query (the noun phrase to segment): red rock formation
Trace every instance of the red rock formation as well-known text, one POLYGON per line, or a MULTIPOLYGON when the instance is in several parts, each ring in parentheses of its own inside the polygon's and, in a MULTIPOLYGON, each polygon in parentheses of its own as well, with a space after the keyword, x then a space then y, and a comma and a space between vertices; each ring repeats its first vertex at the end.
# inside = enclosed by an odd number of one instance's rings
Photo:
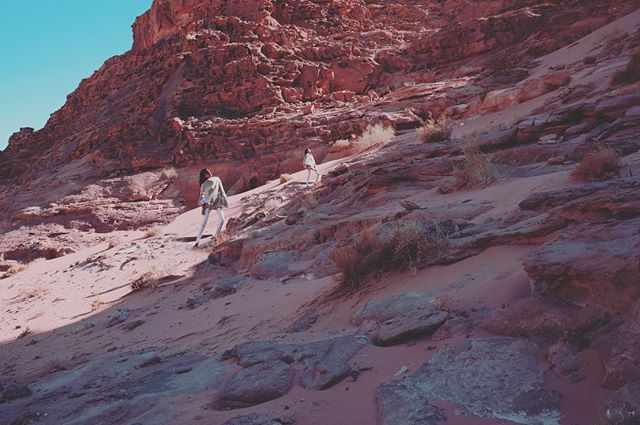
MULTIPOLYGON (((362 132, 369 123, 382 120, 407 128, 419 125, 418 118, 453 110, 458 104, 471 105, 455 111, 458 116, 479 110, 484 93, 527 76, 509 69, 524 66, 534 57, 571 42, 586 31, 573 24, 584 21, 588 29, 615 17, 609 6, 618 5, 615 14, 621 15, 635 5, 632 1, 599 0, 588 5, 575 1, 554 5, 540 1, 492 1, 472 5, 456 0, 441 2, 415 1, 401 5, 384 0, 374 2, 333 0, 324 2, 247 0, 231 2, 194 0, 156 0, 149 11, 136 19, 132 51, 110 59, 68 97, 66 104, 53 114, 42 131, 23 129, 14 135, 0 158, 0 196, 13 200, 0 206, 9 218, 22 207, 53 202, 100 178, 172 165, 178 167, 206 163, 216 166, 226 185, 237 191, 298 167, 300 153, 307 145, 314 145, 320 160, 329 152, 331 142, 362 132), (55 193, 36 182, 46 174, 48 181, 57 178, 64 182, 55 193), (451 76, 473 76, 473 82, 451 80, 451 76), (31 195, 19 196, 25 187, 31 195)), ((539 94, 563 81, 545 79, 520 91, 520 100, 539 94)))

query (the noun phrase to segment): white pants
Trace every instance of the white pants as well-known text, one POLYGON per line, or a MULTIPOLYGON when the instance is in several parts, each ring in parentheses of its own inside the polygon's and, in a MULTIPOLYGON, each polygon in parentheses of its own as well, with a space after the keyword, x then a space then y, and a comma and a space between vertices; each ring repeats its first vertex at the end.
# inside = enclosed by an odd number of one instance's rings
POLYGON ((315 182, 316 182, 319 180, 320 176, 319 171, 318 173, 317 168, 313 168, 309 166, 307 166, 308 173, 307 178, 306 185, 308 186, 311 174, 311 171, 314 171, 316 175, 315 182))
MULTIPOLYGON (((197 244, 200 242, 202 235, 207 224, 211 210, 210 208, 206 208, 200 228, 197 236, 196 243, 197 244)), ((218 208, 217 211, 219 220, 217 229, 213 237, 215 237, 221 232, 224 221, 225 216, 222 208, 218 208)))

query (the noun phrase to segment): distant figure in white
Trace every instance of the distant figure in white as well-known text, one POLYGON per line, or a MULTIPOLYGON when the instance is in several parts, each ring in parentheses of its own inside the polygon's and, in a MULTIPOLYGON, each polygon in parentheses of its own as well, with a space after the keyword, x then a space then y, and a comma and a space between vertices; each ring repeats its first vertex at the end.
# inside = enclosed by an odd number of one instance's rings
POLYGON ((219 220, 217 229, 214 235, 214 238, 220 234, 224 221, 224 216, 223 207, 228 207, 228 200, 221 181, 219 177, 213 176, 211 172, 206 168, 201 170, 199 175, 200 191, 199 204, 202 209, 203 220, 198 233, 194 247, 198 247, 203 233, 208 221, 211 210, 214 209, 217 211, 219 220))
POLYGON ((304 157, 303 161, 303 165, 308 171, 306 183, 306 187, 308 187, 311 174, 311 171, 314 171, 316 175, 315 184, 320 178, 320 173, 318 172, 315 160, 309 148, 306 148, 304 157))

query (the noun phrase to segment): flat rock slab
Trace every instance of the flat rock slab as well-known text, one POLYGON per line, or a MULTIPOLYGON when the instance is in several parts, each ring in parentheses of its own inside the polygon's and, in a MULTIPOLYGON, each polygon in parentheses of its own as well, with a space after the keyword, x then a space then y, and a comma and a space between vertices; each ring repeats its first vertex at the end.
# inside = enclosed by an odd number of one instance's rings
POLYGON ((371 300, 359 311, 353 316, 353 322, 361 326, 362 331, 371 331, 374 344, 382 346, 390 346, 414 338, 430 335, 448 320, 449 313, 443 310, 425 294, 409 293, 383 300, 371 300))
POLYGON ((226 421, 221 425, 282 425, 282 423, 276 420, 272 420, 268 417, 264 415, 256 413, 252 413, 252 414, 237 416, 226 421))
POLYGON ((605 374, 603 385, 608 388, 617 389, 632 381, 640 380, 640 340, 640 303, 637 302, 627 315, 623 324, 618 328, 598 338, 594 344, 600 353, 605 370, 605 374))
POLYGON ((456 413, 507 420, 525 425, 556 425, 560 423, 559 396, 544 389, 545 368, 537 361, 538 347, 533 343, 515 338, 494 337, 465 341, 455 346, 441 349, 419 369, 413 374, 399 383, 390 383, 380 386, 377 393, 379 420, 384 424, 434 424, 442 420, 436 409, 429 405, 436 400, 442 400, 456 406, 456 413), (391 406, 384 396, 389 396, 395 406, 391 406))
POLYGON ((292 385, 292 381, 295 374, 294 370, 291 366, 284 362, 279 360, 269 361, 270 362, 259 363, 241 370, 237 375, 225 384, 221 397, 221 401, 230 407, 239 407, 257 404, 280 397, 288 392, 292 385))
MULTIPOLYGON (((356 336, 343 336, 302 344, 293 344, 276 341, 252 341, 239 344, 232 349, 224 353, 223 358, 228 359, 235 358, 240 365, 246 368, 239 377, 245 377, 245 371, 252 370, 265 380, 271 379, 280 383, 280 375, 295 374, 295 369, 302 369, 299 385, 303 388, 321 390, 328 388, 337 383, 349 375, 352 371, 349 361, 359 350, 370 343, 370 338, 357 334, 356 336), (291 372, 283 372, 286 368, 282 365, 289 367, 291 372), (273 368, 273 363, 279 367, 273 368)), ((229 396, 226 389, 222 397, 226 400, 229 396)), ((262 401, 252 401, 246 399, 242 401, 256 403, 262 401)), ((235 400, 236 390, 231 397, 235 400)), ((285 394, 281 393, 278 397, 285 394)))
POLYGON ((438 423, 444 422, 448 419, 443 410, 429 403, 421 393, 415 389, 415 383, 412 381, 399 380, 383 384, 376 389, 376 398, 378 409, 379 425, 434 425, 438 423))
POLYGON ((627 384, 614 393, 612 398, 602 411, 602 416, 604 420, 602 423, 620 425, 634 425, 640 423, 640 381, 635 381, 627 384))
POLYGON ((102 423, 171 423, 172 413, 163 408, 167 406, 164 400, 216 389, 221 386, 228 367, 217 358, 196 354, 166 355, 159 364, 151 359, 159 358, 155 351, 125 353, 106 357, 98 357, 76 367, 45 376, 30 385, 34 395, 28 398, 14 400, 0 405, 0 423, 10 423, 24 417, 25 412, 47 412, 47 423, 78 425, 102 423), (96 389, 96 377, 100 377, 100 387, 96 389), (150 409, 149 400, 153 400, 156 408, 150 409), (101 395, 95 401, 87 402, 97 394, 101 395), (135 367, 152 360, 146 367, 135 367), (56 395, 64 395, 63 403, 56 395))

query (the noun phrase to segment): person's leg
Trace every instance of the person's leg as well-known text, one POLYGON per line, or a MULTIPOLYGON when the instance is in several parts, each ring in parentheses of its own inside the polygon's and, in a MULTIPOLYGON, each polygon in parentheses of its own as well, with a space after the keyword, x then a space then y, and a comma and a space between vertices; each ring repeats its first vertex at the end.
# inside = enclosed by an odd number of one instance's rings
POLYGON ((307 167, 308 173, 306 183, 306 187, 308 187, 311 174, 311 167, 307 167))
POLYGON ((217 210, 218 216, 218 225, 217 230, 214 236, 214 237, 218 236, 221 232, 224 222, 225 216, 222 208, 218 208, 217 210))
POLYGON ((210 209, 206 207, 205 212, 203 218, 196 240, 195 244, 196 248, 198 246, 205 228, 208 222, 210 211, 210 209))
POLYGON ((316 183, 318 182, 320 178, 320 174, 317 169, 318 168, 314 168, 314 173, 315 171, 316 177, 315 181, 316 183))

